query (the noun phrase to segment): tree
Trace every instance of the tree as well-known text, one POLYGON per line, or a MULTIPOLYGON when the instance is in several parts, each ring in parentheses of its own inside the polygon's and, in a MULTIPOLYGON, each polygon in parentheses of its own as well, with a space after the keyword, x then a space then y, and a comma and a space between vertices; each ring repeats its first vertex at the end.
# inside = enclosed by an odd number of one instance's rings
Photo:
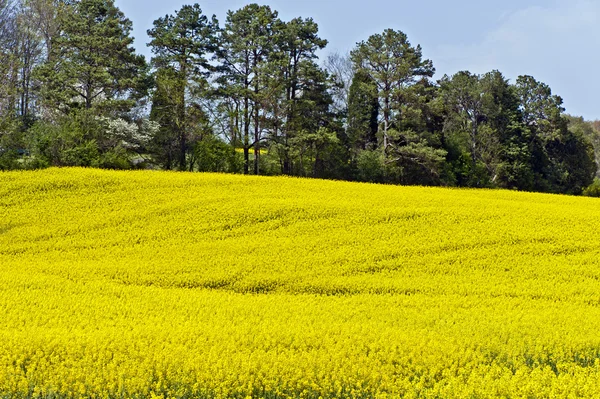
POLYGON ((236 108, 242 115, 238 118, 242 127, 242 146, 244 153, 244 173, 248 174, 250 170, 250 149, 254 148, 254 173, 259 174, 260 151, 262 136, 261 121, 264 115, 265 104, 267 100, 264 95, 266 82, 267 67, 272 59, 281 29, 281 22, 278 18, 278 13, 267 6, 260 6, 256 4, 250 4, 235 12, 229 11, 227 15, 225 26, 221 34, 221 47, 219 55, 223 65, 224 73, 221 82, 223 86, 222 91, 235 98, 240 106, 236 108), (252 138, 250 133, 253 126, 252 138))
POLYGON ((374 149, 377 145, 377 140, 379 109, 379 101, 377 89, 377 85, 369 73, 362 69, 357 71, 352 80, 349 92, 348 101, 348 112, 347 133, 350 145, 354 154, 358 154, 361 150, 374 149))
MULTIPOLYGON (((155 56, 152 60, 153 65, 157 68, 157 78, 158 88, 155 94, 155 103, 160 102, 160 106, 154 109, 154 120, 159 120, 165 123, 164 118, 169 120, 161 130, 166 140, 171 141, 165 136, 175 136, 178 144, 177 159, 180 170, 186 170, 188 166, 188 155, 194 147, 189 143, 190 135, 190 102, 189 98, 193 87, 206 85, 206 74, 214 68, 210 63, 210 57, 216 50, 216 33, 218 29, 218 22, 214 16, 210 20, 203 14, 199 4, 183 6, 175 15, 167 15, 154 21, 154 28, 147 32, 151 39, 149 44, 155 56), (160 111, 172 113, 171 115, 156 116, 160 111)), ((168 161, 169 168, 172 161, 168 161)), ((169 143, 169 154, 171 149, 169 143)))
POLYGON ((237 153, 234 147, 224 142, 217 137, 211 135, 204 138, 197 143, 194 151, 198 161, 198 170, 202 172, 239 173, 240 171, 241 163, 237 153))
POLYGON ((592 145, 594 149, 595 159, 597 165, 599 169, 596 173, 596 177, 600 179, 600 121, 587 121, 582 117, 576 117, 567 115, 567 118, 569 122, 569 129, 575 133, 585 137, 592 145))
POLYGON ((461 185, 476 186, 494 186, 532 190, 534 178, 531 162, 531 150, 528 146, 529 133, 523 123, 517 91, 499 71, 494 71, 481 75, 476 75, 463 70, 450 78, 446 76, 440 81, 442 97, 445 109, 446 119, 444 127, 455 173, 461 185))
POLYGON ((181 112, 182 104, 184 97, 180 95, 184 90, 183 81, 179 78, 178 73, 174 68, 168 67, 159 68, 155 73, 155 88, 152 97, 152 105, 150 115, 150 119, 155 122, 160 126, 156 134, 152 137, 149 149, 155 161, 160 165, 167 170, 172 170, 178 161, 181 169, 187 165, 180 162, 186 162, 181 155, 186 153, 182 151, 181 139, 186 142, 183 146, 187 147, 187 132, 183 138, 181 135, 181 127, 186 122, 181 120, 182 116, 185 117, 185 112, 181 112))
MULTIPOLYGON (((446 153, 441 147, 441 143, 436 133, 438 119, 434 117, 429 104, 435 97, 435 88, 430 80, 435 71, 430 60, 423 60, 421 46, 413 47, 403 32, 387 29, 381 34, 372 35, 367 41, 359 43, 351 53, 351 58, 357 74, 367 74, 375 84, 378 97, 380 118, 382 126, 378 130, 379 147, 382 151, 387 181, 407 184, 442 183, 441 168, 444 162, 446 153)), ((355 134, 353 130, 354 116, 349 115, 348 134, 355 134)), ((362 111, 353 109, 352 113, 362 111)))
POLYGON ((31 48, 22 51, 23 84, 21 113, 25 116, 29 115, 29 87, 33 78, 40 87, 40 96, 43 109, 39 119, 28 132, 31 143, 29 150, 37 166, 54 165, 62 166, 69 165, 121 168, 132 168, 132 157, 140 148, 123 135, 132 131, 132 109, 147 92, 148 79, 144 56, 136 55, 131 34, 132 24, 114 4, 113 0, 89 0, 73 1, 27 0, 25 12, 32 26, 25 25, 26 29, 23 42, 31 48), (37 62, 32 57, 44 58, 44 39, 49 52, 45 61, 30 74, 31 66, 37 62))
POLYGON ((530 135, 524 123, 518 94, 513 85, 498 71, 494 70, 481 76, 480 81, 482 96, 483 112, 485 116, 485 124, 491 133, 483 144, 487 146, 484 151, 483 161, 494 185, 505 188, 528 190, 533 188, 535 179, 531 159, 531 149, 528 145, 530 135))
POLYGON ((394 128, 389 130, 389 139, 388 148, 385 154, 385 161, 391 182, 398 182, 408 185, 422 184, 435 185, 441 185, 450 184, 452 180, 448 175, 445 167, 447 151, 444 147, 443 126, 443 119, 437 100, 439 89, 427 78, 423 78, 413 84, 396 92, 394 99, 394 106, 397 111, 393 122, 394 128))
MULTIPOLYGON (((280 136, 275 138, 278 147, 281 160, 283 174, 293 174, 294 166, 292 162, 290 151, 294 137, 299 134, 307 122, 306 103, 310 95, 316 95, 323 100, 327 77, 315 62, 317 58, 316 52, 327 45, 327 41, 319 37, 319 26, 310 18, 295 18, 285 24, 278 54, 281 73, 282 86, 285 90, 281 106, 284 111, 285 119, 280 136)), ((325 100, 328 108, 332 104, 333 100, 330 98, 325 100)), ((312 127, 310 132, 315 132, 322 126, 312 127)), ((322 111, 323 103, 317 105, 322 111)))
POLYGON ((480 133, 480 124, 484 121, 483 108, 481 94, 479 87, 479 77, 467 71, 461 71, 451 77, 445 76, 440 80, 440 85, 444 102, 446 107, 447 117, 446 128, 449 128, 456 132, 467 132, 469 152, 473 165, 476 164, 479 157, 479 150, 478 146, 480 133))
POLYGON ((122 114, 130 110, 140 96, 145 95, 145 57, 136 54, 131 36, 132 24, 114 4, 114 0, 82 0, 68 7, 60 15, 61 34, 52 39, 48 61, 38 69, 38 74, 42 88, 42 96, 47 105, 56 110, 60 110, 66 113, 73 109, 96 109, 99 114, 122 114))
POLYGON ((55 38, 58 31, 57 17, 59 10, 69 2, 65 0, 17 0, 13 1, 1 0, 0 5, 0 64, 0 97, 4 99, 4 104, 10 109, 6 112, 18 120, 15 125, 21 132, 28 129, 40 115, 41 111, 39 98, 35 89, 40 86, 34 76, 34 69, 49 57, 46 49, 51 39, 55 38))
POLYGON ((296 98, 294 105, 294 125, 293 136, 286 130, 287 146, 286 151, 289 151, 290 171, 301 175, 307 175, 307 171, 303 154, 309 154, 314 163, 310 173, 314 177, 339 177, 340 164, 345 164, 344 155, 339 152, 339 146, 343 132, 343 128, 332 109, 333 100, 330 89, 332 83, 327 73, 314 62, 303 62, 298 70, 298 74, 301 78, 298 87, 299 94, 296 98))
POLYGON ((144 119, 138 123, 129 122, 123 119, 98 116, 92 110, 80 109, 72 111, 69 115, 58 115, 54 121, 39 121, 30 129, 31 143, 30 151, 33 158, 33 166, 37 167, 56 166, 82 166, 115 169, 129 169, 134 167, 142 160, 138 157, 145 152, 150 137, 156 134, 157 125, 144 119), (137 160, 131 157, 137 155, 137 160))
POLYGON ((19 50, 18 27, 18 10, 11 0, 0 0, 0 170, 11 169, 16 166, 16 162, 21 148, 21 136, 17 118, 19 74, 19 50))
POLYGON ((44 55, 44 42, 41 21, 36 10, 36 8, 40 0, 24 0, 21 5, 17 21, 18 31, 19 87, 19 98, 18 113, 22 123, 22 128, 26 129, 30 127, 35 119, 35 106, 37 102, 35 97, 34 88, 34 69, 42 63, 44 55))
MULTIPOLYGON (((489 176, 489 171, 492 167, 490 158, 495 152, 489 150, 495 141, 493 133, 485 123, 486 119, 484 108, 484 95, 480 82, 480 76, 466 71, 461 71, 451 77, 445 76, 440 80, 441 94, 445 107, 446 119, 444 128, 451 141, 450 145, 458 146, 460 154, 468 154, 470 162, 467 166, 467 171, 459 171, 459 175, 466 174, 466 181, 462 182, 459 178, 459 184, 478 186, 487 186, 493 178, 489 176)), ((456 159, 456 163, 465 162, 461 155, 456 159)), ((455 164, 455 169, 460 170, 460 166, 455 164)))
POLYGON ((25 6, 29 9, 28 16, 28 23, 36 27, 37 31, 41 38, 45 48, 44 53, 47 60, 52 54, 52 46, 55 40, 62 32, 62 22, 67 19, 63 16, 68 16, 73 10, 72 6, 76 4, 77 0, 24 0, 25 6))
POLYGON ((17 14, 16 9, 12 1, 8 0, 0 0, 0 118, 12 117, 16 104, 16 94, 18 74, 17 53, 18 42, 17 33, 17 14))
POLYGON ((345 54, 343 55, 337 52, 335 52, 328 55, 324 62, 324 68, 330 75, 334 84, 332 88, 332 96, 334 100, 334 111, 344 116, 348 111, 349 105, 350 90, 353 80, 355 72, 350 58, 350 54, 345 54))
POLYGON ((292 140, 292 151, 297 153, 297 157, 299 161, 301 173, 304 176, 308 175, 306 165, 306 161, 311 162, 310 171, 311 177, 322 177, 324 170, 324 159, 328 151, 329 147, 334 146, 340 142, 335 132, 332 132, 322 127, 315 132, 311 132, 304 130, 300 131, 292 140))
POLYGON ((435 72, 431 60, 422 60, 422 51, 420 46, 413 47, 408 40, 407 36, 403 32, 387 29, 381 34, 372 35, 367 41, 358 43, 356 47, 351 53, 351 58, 356 70, 365 70, 377 84, 380 101, 380 107, 383 120, 383 148, 386 152, 389 144, 388 135, 389 128, 393 128, 392 121, 399 109, 394 103, 394 98, 398 96, 398 92, 408 88, 425 78, 431 78, 435 72))
POLYGON ((597 169, 594 159, 593 147, 587 138, 579 131, 569 129, 569 120, 563 115, 562 98, 552 94, 550 87, 530 76, 520 76, 515 85, 519 99, 524 122, 529 130, 531 139, 529 143, 534 159, 533 169, 536 174, 536 190, 563 193, 580 194, 582 190, 591 184, 597 169))
POLYGON ((13 32, 11 28, 13 26, 15 18, 14 17, 14 5, 12 0, 0 0, 0 39, 2 39, 5 45, 7 37, 11 36, 13 32))

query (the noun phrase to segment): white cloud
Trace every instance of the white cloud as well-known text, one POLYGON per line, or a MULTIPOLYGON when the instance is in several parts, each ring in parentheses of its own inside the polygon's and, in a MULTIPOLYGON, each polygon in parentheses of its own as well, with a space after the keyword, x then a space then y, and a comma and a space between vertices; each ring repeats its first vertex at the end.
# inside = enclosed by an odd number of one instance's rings
POLYGON ((433 57, 439 72, 451 74, 461 70, 468 70, 478 73, 483 73, 493 69, 498 69, 508 77, 513 79, 522 74, 529 74, 549 84, 555 92, 563 97, 567 108, 567 112, 584 115, 588 119, 600 118, 600 78, 598 72, 600 68, 600 0, 573 0, 571 1, 557 1, 545 6, 529 7, 504 16, 500 19, 497 26, 493 27, 480 39, 475 38, 471 45, 446 45, 438 47, 433 57))

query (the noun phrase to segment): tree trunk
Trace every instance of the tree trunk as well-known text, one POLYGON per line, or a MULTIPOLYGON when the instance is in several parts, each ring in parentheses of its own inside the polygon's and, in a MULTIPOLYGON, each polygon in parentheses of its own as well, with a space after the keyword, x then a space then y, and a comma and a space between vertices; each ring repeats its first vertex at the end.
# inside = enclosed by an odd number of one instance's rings
POLYGON ((260 167, 259 163, 260 159, 260 134, 258 121, 259 117, 259 112, 257 107, 255 110, 255 114, 254 149, 254 174, 259 176, 260 171, 260 167))
POLYGON ((180 97, 179 102, 178 118, 179 120, 178 128, 179 132, 179 146, 180 144, 179 153, 179 167, 180 171, 186 171, 186 161, 187 145, 186 122, 186 107, 185 94, 187 83, 187 69, 185 64, 181 65, 180 88, 180 93, 178 93, 180 97))
POLYGON ((259 118, 260 114, 258 97, 259 91, 259 84, 258 75, 259 74, 255 73, 255 85, 254 92, 255 96, 254 103, 254 174, 259 175, 260 170, 259 166, 260 156, 260 133, 259 118))
MULTIPOLYGON (((249 117, 250 119, 249 112, 249 100, 247 94, 245 94, 244 103, 244 139, 243 137, 244 143, 243 147, 244 149, 244 174, 247 175, 249 174, 249 150, 250 146, 249 139, 249 117)), ((246 87, 248 84, 246 80, 246 87)))
POLYGON ((383 137, 384 143, 383 142, 384 155, 387 151, 388 145, 388 132, 389 126, 390 108, 390 102, 389 95, 386 95, 385 101, 384 120, 384 130, 383 137))
POLYGON ((478 125, 476 120, 476 116, 472 121, 471 132, 471 141, 470 145, 471 149, 471 154, 473 165, 474 166, 475 166, 477 159, 477 153, 476 155, 477 148, 477 144, 476 139, 477 141, 478 125))

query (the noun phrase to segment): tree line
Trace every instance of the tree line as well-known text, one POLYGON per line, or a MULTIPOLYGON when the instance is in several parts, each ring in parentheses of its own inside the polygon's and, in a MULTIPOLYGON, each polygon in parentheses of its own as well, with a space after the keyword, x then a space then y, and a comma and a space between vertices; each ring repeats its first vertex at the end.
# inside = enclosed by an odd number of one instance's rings
POLYGON ((388 29, 357 44, 349 54, 331 54, 321 61, 318 56, 327 46, 314 19, 299 17, 285 22, 270 6, 252 4, 227 13, 224 23, 204 14, 198 4, 186 5, 174 13, 157 19, 148 33, 153 56, 149 63, 133 49, 132 22, 109 0, 0 0, 0 170, 55 166, 84 166, 121 169, 137 168, 299 176, 396 184, 502 188, 572 194, 600 194, 600 182, 594 182, 600 157, 600 124, 566 115, 562 99, 547 85, 531 76, 519 76, 513 84, 497 70, 480 75, 464 71, 434 81, 435 67, 402 31, 388 29))

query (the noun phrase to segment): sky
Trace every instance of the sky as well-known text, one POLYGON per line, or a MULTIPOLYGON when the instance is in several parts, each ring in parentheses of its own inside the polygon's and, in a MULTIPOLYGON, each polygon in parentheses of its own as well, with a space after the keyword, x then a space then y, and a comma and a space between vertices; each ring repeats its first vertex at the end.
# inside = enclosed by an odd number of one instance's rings
MULTIPOLYGON (((254 0, 260 4, 265 4, 278 11, 281 19, 288 20, 297 17, 312 17, 319 25, 321 37, 330 41, 327 47, 321 54, 322 59, 332 52, 347 53, 359 42, 365 40, 371 35, 389 28, 405 32, 413 45, 421 44, 425 58, 431 59, 437 71, 435 78, 439 79, 445 74, 451 75, 461 70, 482 73, 497 69, 513 82, 520 75, 531 75, 550 86, 554 92, 564 99, 567 112, 591 120, 600 119, 600 6, 600 0, 407 0, 254 0)), ((225 0, 116 0, 117 5, 133 23, 136 49, 149 58, 151 54, 145 45, 149 41, 146 33, 155 19, 173 13, 185 4, 199 3, 204 13, 210 16, 215 14, 221 24, 225 21, 227 10, 236 10, 253 1, 225 0)))

